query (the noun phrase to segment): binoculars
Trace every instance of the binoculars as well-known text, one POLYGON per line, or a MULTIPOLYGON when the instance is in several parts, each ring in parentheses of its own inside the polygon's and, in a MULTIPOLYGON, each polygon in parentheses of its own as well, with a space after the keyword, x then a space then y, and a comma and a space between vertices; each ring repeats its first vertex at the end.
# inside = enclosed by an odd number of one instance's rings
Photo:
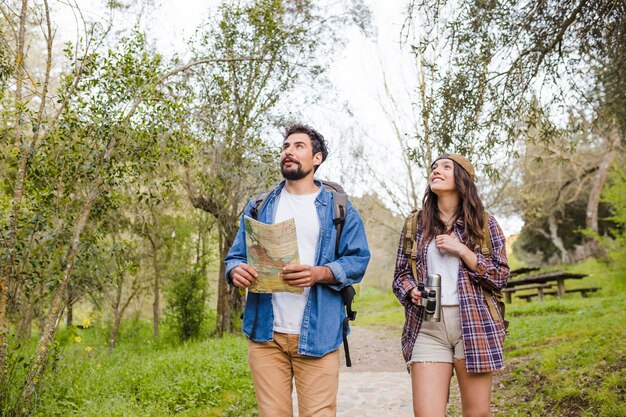
POLYGON ((421 298, 418 305, 425 307, 425 312, 424 321, 440 321, 441 303, 441 276, 438 274, 429 274, 427 278, 427 282, 426 286, 430 289, 427 292, 423 283, 418 283, 418 290, 421 294, 421 298))

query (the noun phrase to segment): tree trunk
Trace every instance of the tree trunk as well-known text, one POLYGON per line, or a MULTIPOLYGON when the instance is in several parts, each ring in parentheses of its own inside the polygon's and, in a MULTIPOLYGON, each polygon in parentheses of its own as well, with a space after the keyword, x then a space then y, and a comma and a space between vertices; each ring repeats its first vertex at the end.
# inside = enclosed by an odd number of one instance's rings
POLYGON ((231 289, 225 277, 225 265, 224 260, 230 248, 225 246, 224 239, 220 233, 219 243, 220 247, 220 256, 221 258, 218 279, 218 294, 217 307, 216 330, 217 335, 220 337, 225 333, 232 332, 232 320, 230 320, 231 315, 230 294, 231 289))
POLYGON ((216 334, 221 337, 225 333, 230 333, 234 332, 233 319, 243 311, 243 302, 244 298, 240 293, 238 288, 229 285, 225 277, 225 265, 224 260, 234 240, 234 236, 224 239, 223 233, 219 233, 220 254, 221 258, 218 280, 217 320, 216 325, 216 334))
POLYGON ((69 326, 68 327, 73 325, 73 310, 74 298, 73 294, 72 287, 71 285, 68 285, 67 297, 66 316, 66 326, 69 326))
POLYGON ((119 330, 121 323, 122 312, 121 304, 122 294, 125 278, 125 274, 126 273, 122 272, 117 286, 115 298, 112 304, 114 317, 114 322, 113 327, 110 334, 109 341, 109 347, 113 350, 116 346, 116 342, 119 334, 119 330))
POLYGON ((80 241, 81 234, 86 224, 98 192, 93 190, 82 209, 77 221, 72 238, 71 245, 65 260, 65 267, 60 281, 55 290, 49 311, 46 318, 44 327, 37 347, 34 359, 32 363, 26 380, 22 389, 22 396, 24 404, 28 404, 31 398, 36 392, 47 366, 50 352, 50 346, 54 339, 58 327, 59 319, 65 305, 66 290, 72 273, 76 255, 80 241))
POLYGON ((116 309, 114 312, 114 322, 109 339, 109 348, 114 349, 116 346, 117 339, 119 334, 119 330, 121 325, 122 312, 123 313, 120 309, 116 309))
POLYGON ((568 263, 568 253, 564 245, 563 241, 558 234, 558 225, 555 216, 552 212, 549 217, 549 225, 550 239, 554 246, 558 249, 560 253, 561 263, 568 263))
POLYGON ((153 312, 153 336, 156 341, 159 337, 159 332, 160 310, 160 280, 161 282, 160 270, 157 257, 158 255, 156 246, 152 245, 153 253, 154 280, 154 289, 153 312))
POLYGON ((32 334, 32 324, 34 317, 34 309, 33 305, 29 302, 21 305, 20 308, 20 313, 21 317, 19 326, 17 330, 17 337, 18 341, 23 342, 28 341, 32 334))
POLYGON ((68 302, 66 309, 66 326, 70 327, 71 326, 73 325, 73 304, 70 302, 68 302))
POLYGON ((617 152, 614 138, 612 138, 608 151, 604 155, 594 178, 587 204, 586 215, 586 227, 594 232, 598 233, 598 208, 603 187, 606 181, 607 175, 611 164, 615 158, 617 152))
MULTIPOLYGON (((615 158, 620 141, 619 134, 615 128, 609 136, 608 151, 604 154, 594 178, 588 200, 586 211, 586 228, 598 234, 598 212, 601 195, 611 164, 615 158)), ((587 243, 591 254, 600 255, 596 239, 590 239, 587 243)))
MULTIPOLYGON (((21 154, 15 181, 14 192, 8 222, 7 238, 4 243, 6 248, 6 261, 0 279, 0 386, 8 386, 7 338, 8 330, 7 311, 8 293, 13 275, 14 261, 17 248, 17 230, 26 174, 30 153, 24 141, 23 134, 23 116, 22 89, 24 81, 24 59, 25 37, 27 14, 27 0, 22 0, 16 49, 15 74, 15 106, 16 110, 15 135, 20 144, 21 154)), ((5 404, 4 390, 0 390, 0 407, 5 404)))

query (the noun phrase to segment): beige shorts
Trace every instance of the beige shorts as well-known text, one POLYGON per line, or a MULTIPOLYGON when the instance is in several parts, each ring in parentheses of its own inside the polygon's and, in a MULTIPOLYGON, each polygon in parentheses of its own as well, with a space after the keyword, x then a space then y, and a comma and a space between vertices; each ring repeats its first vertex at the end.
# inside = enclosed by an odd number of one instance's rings
POLYGON ((429 362, 438 362, 453 363, 453 359, 465 359, 462 334, 459 306, 442 306, 441 312, 440 322, 428 321, 423 321, 417 337, 410 361, 406 364, 429 362))

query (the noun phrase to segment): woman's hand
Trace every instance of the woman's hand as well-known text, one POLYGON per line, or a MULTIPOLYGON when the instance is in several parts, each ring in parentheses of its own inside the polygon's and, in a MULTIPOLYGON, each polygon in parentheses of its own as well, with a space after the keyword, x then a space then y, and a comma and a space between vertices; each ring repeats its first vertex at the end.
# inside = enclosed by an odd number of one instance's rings
POLYGON ((410 292, 411 301, 415 304, 418 305, 422 297, 420 292, 417 287, 414 287, 410 292))
POLYGON ((464 244, 457 240, 452 236, 445 234, 443 235, 439 235, 435 237, 435 243, 437 248, 443 253, 448 253, 461 259, 471 271, 476 271, 478 264, 478 258, 474 252, 464 244))
POLYGON ((435 244, 438 249, 443 253, 447 253, 457 257, 461 257, 464 251, 469 249, 465 245, 456 239, 452 236, 448 234, 442 234, 435 237, 435 244))

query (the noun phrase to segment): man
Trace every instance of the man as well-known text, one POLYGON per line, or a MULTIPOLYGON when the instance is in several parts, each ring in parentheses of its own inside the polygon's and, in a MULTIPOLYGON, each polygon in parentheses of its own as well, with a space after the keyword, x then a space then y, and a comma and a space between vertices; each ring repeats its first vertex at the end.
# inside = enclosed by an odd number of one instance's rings
MULTIPOLYGON (((295 220, 299 254, 301 265, 290 265, 284 268, 281 276, 287 284, 305 289, 302 294, 284 292, 271 294, 248 293, 242 330, 249 338, 248 359, 254 382, 260 417, 292 416, 292 380, 295 380, 300 417, 315 416, 335 416, 339 366, 339 347, 342 341, 342 322, 345 315, 340 291, 343 287, 359 282, 364 275, 370 256, 362 221, 356 210, 349 203, 336 257, 335 246, 336 231, 333 222, 333 195, 314 179, 314 173, 327 156, 328 152, 323 136, 309 126, 297 124, 286 129, 280 160, 281 170, 285 180, 272 191, 258 214, 258 220, 267 223, 277 223, 291 218, 295 220)), ((257 272, 246 263, 245 232, 242 215, 240 227, 232 247, 226 258, 226 277, 230 284, 242 289, 248 288, 258 277, 257 272)), ((251 216, 252 200, 245 209, 244 215, 251 216)))

